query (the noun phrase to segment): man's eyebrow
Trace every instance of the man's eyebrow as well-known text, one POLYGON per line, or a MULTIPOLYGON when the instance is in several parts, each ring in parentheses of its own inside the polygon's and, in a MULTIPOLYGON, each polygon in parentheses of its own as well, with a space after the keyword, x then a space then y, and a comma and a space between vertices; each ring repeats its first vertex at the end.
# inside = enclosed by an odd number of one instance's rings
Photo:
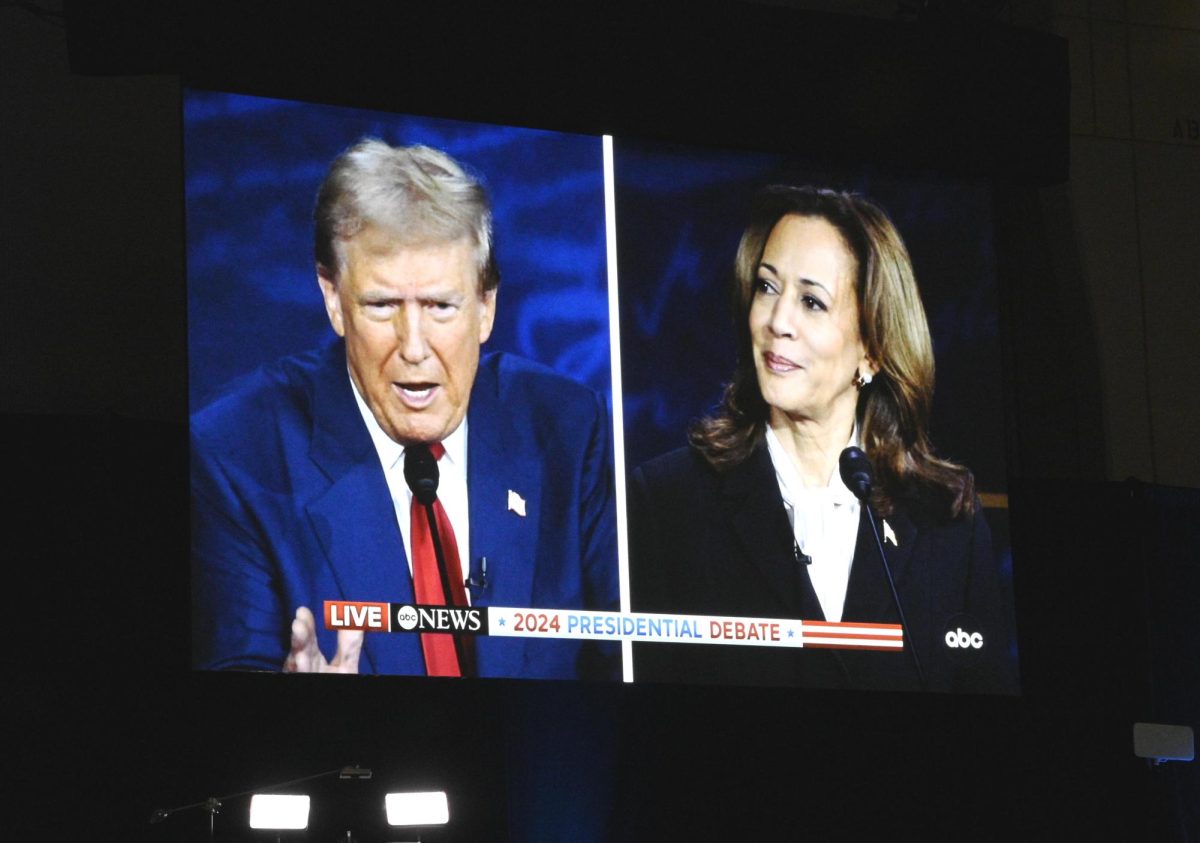
POLYGON ((453 289, 433 290, 425 292, 418 296, 412 296, 385 290, 366 290, 358 294, 358 301, 366 303, 388 303, 408 301, 427 302, 455 302, 464 298, 461 292, 453 289))
MULTIPOLYGON (((834 296, 827 286, 820 282, 806 277, 802 277, 798 279, 799 283, 810 286, 818 287, 824 291, 832 298, 834 296)), ((772 265, 764 261, 760 262, 760 268, 764 268, 768 270, 774 275, 778 277, 780 272, 772 265)))
POLYGON ((387 303, 399 301, 403 298, 387 291, 362 291, 358 297, 359 301, 365 303, 387 303))
POLYGON ((462 301, 464 297, 460 290, 450 290, 440 291, 434 290, 417 297, 418 301, 425 303, 436 302, 443 302, 452 304, 456 304, 462 301))

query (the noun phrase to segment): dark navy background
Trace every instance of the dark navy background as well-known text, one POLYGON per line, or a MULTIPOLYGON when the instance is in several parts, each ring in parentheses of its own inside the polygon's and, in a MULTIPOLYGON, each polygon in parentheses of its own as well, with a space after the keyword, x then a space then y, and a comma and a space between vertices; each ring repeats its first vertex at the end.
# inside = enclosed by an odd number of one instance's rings
POLYGON ((859 192, 884 207, 908 245, 931 328, 938 371, 931 432, 938 452, 973 469, 982 491, 1001 492, 1007 489, 997 290, 990 189, 984 183, 888 178, 865 169, 855 172, 808 165, 773 154, 748 154, 685 148, 617 139, 615 143, 617 226, 624 414, 628 468, 684 444, 689 422, 709 412, 734 372, 735 348, 730 302, 730 282, 736 250, 756 189, 771 183, 806 184, 859 192))
POLYGON ((397 145, 426 144, 446 151, 485 181, 493 203, 496 255, 502 276, 495 329, 484 350, 506 350, 541 362, 609 396, 611 386, 607 312, 602 145, 599 137, 450 121, 239 95, 187 91, 183 102, 187 230, 190 405, 193 411, 208 402, 223 384, 263 363, 319 345, 332 337, 316 281, 311 214, 317 189, 333 157, 365 135, 397 145))

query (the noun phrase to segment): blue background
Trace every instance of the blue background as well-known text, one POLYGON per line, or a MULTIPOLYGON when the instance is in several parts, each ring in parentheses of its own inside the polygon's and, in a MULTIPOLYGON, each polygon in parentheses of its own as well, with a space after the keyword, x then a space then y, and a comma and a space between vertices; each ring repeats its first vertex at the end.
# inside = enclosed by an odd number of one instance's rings
POLYGON ((188 290, 190 405, 193 411, 204 405, 227 382, 261 364, 320 345, 333 337, 316 282, 311 214, 318 188, 333 157, 365 135, 401 145, 421 143, 443 149, 481 177, 489 189, 494 211, 495 251, 502 278, 495 329, 484 350, 507 350, 546 364, 610 397, 611 385, 607 309, 602 150, 600 137, 450 121, 238 95, 187 91, 184 100, 184 129, 188 290))

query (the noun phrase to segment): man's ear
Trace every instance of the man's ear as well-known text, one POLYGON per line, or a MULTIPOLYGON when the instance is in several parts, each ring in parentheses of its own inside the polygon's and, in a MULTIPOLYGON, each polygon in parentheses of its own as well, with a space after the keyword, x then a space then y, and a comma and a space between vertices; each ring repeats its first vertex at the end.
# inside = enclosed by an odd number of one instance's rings
POLYGON ((336 334, 341 337, 345 337, 345 330, 344 317, 339 290, 337 283, 324 275, 321 271, 318 271, 318 281, 322 294, 327 315, 331 325, 336 334))
POLYGON ((481 298, 480 305, 482 310, 480 320, 479 341, 481 345, 487 341, 493 329, 498 289, 494 288, 485 292, 481 298))

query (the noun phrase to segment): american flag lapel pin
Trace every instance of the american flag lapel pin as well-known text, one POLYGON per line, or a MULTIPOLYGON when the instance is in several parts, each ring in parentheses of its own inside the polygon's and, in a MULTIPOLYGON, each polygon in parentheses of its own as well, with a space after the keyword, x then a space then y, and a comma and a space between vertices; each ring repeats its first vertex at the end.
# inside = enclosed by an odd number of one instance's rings
POLYGON ((890 524, 884 518, 883 523, 884 542, 891 542, 893 546, 898 547, 898 542, 895 534, 890 524))
POLYGON ((526 517, 526 502, 524 498, 516 492, 510 489, 507 494, 507 505, 508 511, 513 512, 522 517, 526 517))

